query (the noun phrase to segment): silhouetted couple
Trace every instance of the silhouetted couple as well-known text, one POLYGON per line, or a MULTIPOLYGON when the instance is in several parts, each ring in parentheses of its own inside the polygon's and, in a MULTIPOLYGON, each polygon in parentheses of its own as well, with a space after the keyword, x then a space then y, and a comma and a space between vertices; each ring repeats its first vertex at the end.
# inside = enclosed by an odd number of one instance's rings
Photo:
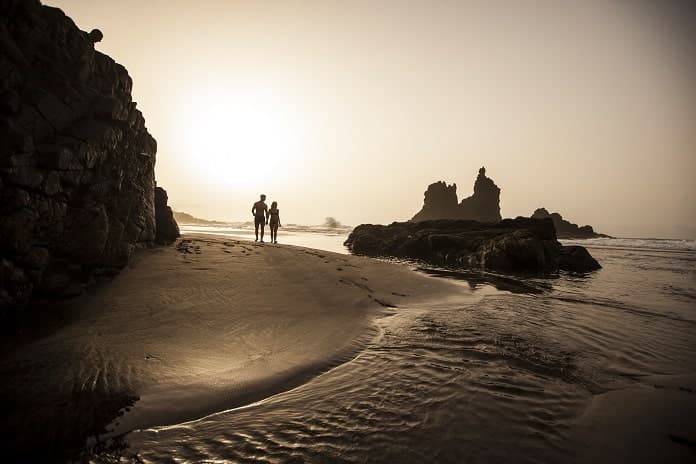
POLYGON ((264 243, 264 230, 266 224, 270 225, 271 233, 271 242, 277 244, 277 234, 278 228, 282 226, 280 223, 279 210, 277 207, 277 202, 272 202, 270 210, 265 203, 266 195, 262 194, 259 201, 254 204, 251 211, 254 216, 255 234, 256 238, 255 241, 259 241, 259 227, 260 229, 260 241, 264 243))

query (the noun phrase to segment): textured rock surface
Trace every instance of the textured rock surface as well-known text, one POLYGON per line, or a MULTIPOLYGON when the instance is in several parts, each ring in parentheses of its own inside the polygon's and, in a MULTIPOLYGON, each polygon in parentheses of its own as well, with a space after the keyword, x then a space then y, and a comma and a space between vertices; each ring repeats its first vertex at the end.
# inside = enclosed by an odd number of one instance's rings
POLYGON ((427 189, 424 193, 424 203, 422 208, 412 219, 412 221, 419 221, 437 219, 448 219, 455 218, 458 213, 458 205, 457 188, 456 184, 447 185, 443 180, 429 185, 427 189))
POLYGON ((609 237, 607 235, 596 233, 591 226, 587 225, 583 226, 579 226, 566 220, 558 213, 550 213, 544 208, 537 208, 531 217, 537 219, 541 219, 550 218, 555 226, 558 239, 559 238, 588 238, 609 237))
POLYGON ((441 265, 450 265, 493 270, 542 272, 554 272, 560 269, 578 272, 595 270, 601 267, 583 247, 564 247, 557 241, 553 223, 548 219, 541 220, 524 218, 504 220, 494 224, 462 220, 437 220, 417 222, 394 223, 388 226, 376 225, 361 225, 355 228, 345 243, 352 252, 373 256, 385 256, 415 259, 441 265))
POLYGON ((155 192, 155 206, 156 228, 156 242, 162 244, 168 244, 174 242, 180 235, 179 227, 174 217, 172 209, 168 205, 168 197, 166 191, 160 187, 156 187, 155 192))
POLYGON ((135 248, 155 241, 154 169, 156 142, 146 129, 143 116, 131 98, 132 81, 124 67, 94 49, 94 42, 101 39, 100 31, 82 32, 60 9, 43 6, 36 0, 0 0, 0 308, 3 312, 21 306, 33 295, 67 295, 78 293, 85 284, 104 273, 110 273, 124 265, 135 248))
POLYGON ((600 268, 599 264, 597 262, 583 246, 562 246, 559 267, 562 269, 574 272, 583 272, 587 270, 592 270, 600 268))
POLYGON ((424 204, 421 210, 413 217, 412 221, 421 221, 437 219, 464 219, 485 222, 496 222, 501 220, 500 209, 500 190, 492 180, 486 176, 486 170, 482 166, 474 184, 474 191, 473 195, 457 203, 456 183, 450 186, 441 181, 430 185, 424 195, 424 204))

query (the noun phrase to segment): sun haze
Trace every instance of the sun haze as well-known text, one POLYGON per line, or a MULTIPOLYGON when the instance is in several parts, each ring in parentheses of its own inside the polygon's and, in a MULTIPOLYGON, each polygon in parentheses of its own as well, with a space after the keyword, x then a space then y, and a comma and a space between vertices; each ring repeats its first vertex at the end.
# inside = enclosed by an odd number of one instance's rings
POLYGON ((478 169, 482 165, 501 188, 502 217, 529 216, 538 206, 560 212, 571 220, 615 236, 696 237, 696 74, 693 15, 685 15, 678 7, 658 9, 646 2, 587 2, 541 1, 335 2, 139 1, 53 0, 46 3, 63 8, 82 30, 100 29, 105 37, 96 47, 127 67, 134 81, 133 95, 158 143, 157 179, 167 190, 174 209, 210 219, 249 220, 251 204, 262 191, 281 204, 287 223, 319 223, 331 215, 348 224, 409 219, 421 206, 425 187, 438 180, 458 183, 460 197, 468 196, 478 169))

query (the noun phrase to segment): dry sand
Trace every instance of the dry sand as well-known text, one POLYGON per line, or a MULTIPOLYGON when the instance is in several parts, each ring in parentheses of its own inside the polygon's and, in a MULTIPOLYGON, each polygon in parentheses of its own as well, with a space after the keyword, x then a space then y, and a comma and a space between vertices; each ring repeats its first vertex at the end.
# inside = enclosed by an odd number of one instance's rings
POLYGON ((282 245, 261 244, 218 237, 188 235, 174 246, 141 251, 119 276, 69 303, 66 322, 51 333, 16 347, 0 359, 0 398, 11 405, 2 433, 6 446, 21 448, 39 443, 47 453, 63 451, 67 443, 79 449, 85 437, 106 428, 115 433, 196 419, 213 412, 247 404, 292 387, 352 357, 363 346, 379 335, 371 321, 392 306, 432 298, 455 298, 465 290, 453 283, 420 275, 400 266, 370 259, 282 245))

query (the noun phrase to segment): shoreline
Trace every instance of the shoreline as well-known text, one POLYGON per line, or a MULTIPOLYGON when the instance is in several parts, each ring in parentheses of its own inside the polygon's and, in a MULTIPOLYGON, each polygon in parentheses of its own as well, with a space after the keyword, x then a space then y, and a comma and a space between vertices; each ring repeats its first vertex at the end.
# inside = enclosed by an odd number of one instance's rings
POLYGON ((0 361, 1 375, 5 381, 0 394, 15 404, 6 421, 6 449, 52 455, 79 450, 87 437, 97 435, 112 436, 147 427, 180 424, 217 412, 251 404, 298 385, 349 360, 378 335, 374 320, 392 307, 463 292, 457 284, 421 275, 404 267, 367 258, 287 245, 261 244, 222 236, 186 234, 173 245, 140 251, 118 277, 67 302, 68 320, 5 354, 0 361), (23 413, 27 410, 37 411, 29 418, 23 413))

